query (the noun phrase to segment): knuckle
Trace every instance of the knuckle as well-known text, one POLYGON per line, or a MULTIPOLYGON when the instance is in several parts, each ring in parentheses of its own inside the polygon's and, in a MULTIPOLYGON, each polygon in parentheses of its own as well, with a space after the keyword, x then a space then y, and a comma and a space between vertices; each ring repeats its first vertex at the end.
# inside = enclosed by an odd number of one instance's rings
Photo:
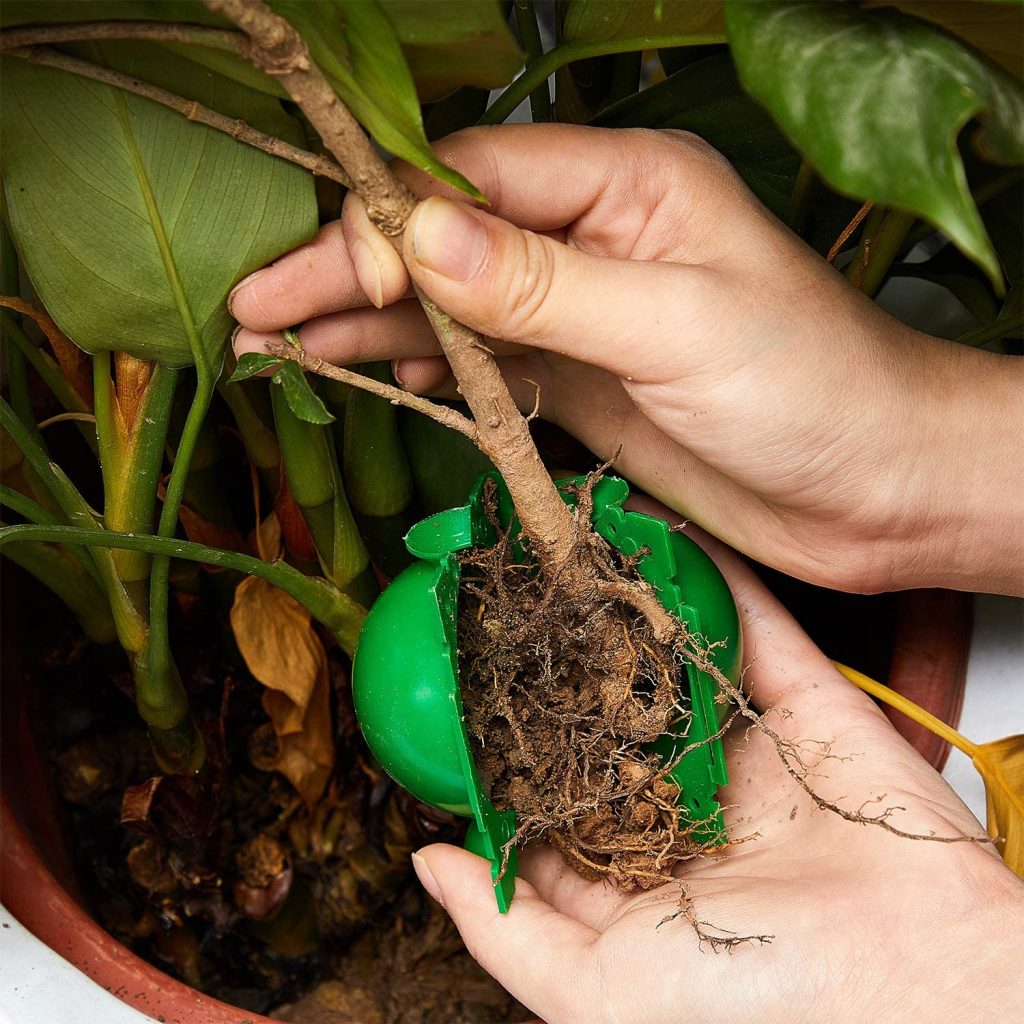
MULTIPOLYGON (((512 339, 532 337, 540 331, 549 306, 555 275, 555 260, 551 241, 525 230, 520 236, 521 251, 516 261, 516 273, 512 275, 505 292, 505 331, 511 333, 512 339)), ((500 329, 497 336, 502 336, 500 329)))

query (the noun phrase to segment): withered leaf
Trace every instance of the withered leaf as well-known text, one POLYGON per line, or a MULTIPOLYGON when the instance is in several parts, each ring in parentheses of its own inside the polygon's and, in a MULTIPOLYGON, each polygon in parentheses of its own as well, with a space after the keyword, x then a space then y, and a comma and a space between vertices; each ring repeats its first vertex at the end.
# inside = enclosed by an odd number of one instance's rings
POLYGON ((976 745, 972 761, 985 782, 987 810, 987 826, 990 836, 1002 839, 998 847, 1006 863, 1019 877, 1024 878, 1024 735, 1015 735, 985 744, 976 745))
POLYGON ((322 642, 313 627, 310 615, 296 600, 263 579, 249 576, 238 585, 231 613, 231 624, 241 653, 250 671, 266 688, 262 703, 273 725, 280 749, 275 767, 287 778, 308 804, 314 803, 322 793, 334 765, 334 752, 327 656, 322 642))

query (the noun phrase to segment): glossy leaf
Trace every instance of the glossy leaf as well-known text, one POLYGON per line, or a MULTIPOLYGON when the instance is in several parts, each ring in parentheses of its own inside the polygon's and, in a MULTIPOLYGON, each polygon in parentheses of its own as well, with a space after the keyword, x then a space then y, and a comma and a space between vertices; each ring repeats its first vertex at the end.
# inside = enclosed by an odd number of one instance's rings
POLYGON ((399 39, 422 100, 427 101, 441 97, 461 86, 468 85, 491 89, 507 85, 522 65, 523 59, 498 0, 381 0, 381 4, 399 39))
POLYGON ((829 184, 850 195, 910 211, 942 230, 1001 286, 999 266, 969 191, 956 143, 963 126, 975 116, 984 122, 973 142, 988 160, 1011 163, 1024 161, 1024 100, 1019 83, 934 26, 891 10, 865 12, 846 4, 795 2, 772 4, 736 0, 726 8, 732 51, 744 86, 763 103, 829 184))
POLYGON ((782 134, 768 113, 741 89, 729 56, 724 53, 690 65, 661 82, 603 111, 594 123, 606 127, 640 127, 682 129, 699 135, 726 156, 760 200, 778 215, 783 216, 788 206, 801 156, 782 134))
MULTIPOLYGON (((26 25, 71 24, 89 21, 114 21, 125 20, 178 22, 234 29, 228 21, 210 12, 200 0, 50 0, 42 4, 37 0, 5 0, 0 6, 0 26, 6 27, 26 25)), ((165 43, 160 45, 178 55, 256 90, 282 98, 287 97, 287 93, 277 80, 258 69, 248 60, 231 52, 197 45, 165 43)))
POLYGON ((281 362, 281 358, 267 353, 247 352, 239 357, 236 368, 225 383, 230 384, 246 380, 265 370, 278 366, 281 362))
POLYGON ((272 0, 271 7, 294 26, 306 40, 312 56, 346 105, 382 147, 436 177, 478 198, 483 197, 465 178, 435 157, 425 136, 416 88, 395 31, 380 5, 374 0, 321 0, 315 4, 300 0, 272 0))
POLYGON ((977 0, 868 0, 864 7, 895 7, 911 15, 936 24, 963 39, 1020 79, 1024 69, 1024 7, 1018 2, 977 0))
MULTIPOLYGON (((301 170, 137 96, 57 70, 3 58, 2 127, 5 144, 4 187, 11 228, 22 261, 49 314, 76 344, 88 351, 117 350, 177 367, 200 361, 215 367, 232 323, 224 299, 236 280, 311 237, 317 227, 312 178, 301 170)), ((302 142, 295 123, 274 100, 200 68, 157 46, 129 42, 93 44, 86 55, 165 87, 294 142, 302 142)))
POLYGON ((693 36, 725 36, 722 0, 635 0, 629 3, 618 0, 572 0, 568 6, 562 38, 564 44, 591 43, 615 40, 629 43, 628 49, 645 49, 651 47, 681 45, 693 36))
POLYGON ((280 386, 289 408, 296 417, 308 423, 317 424, 327 424, 333 422, 334 416, 327 410, 322 401, 315 393, 298 363, 289 360, 283 362, 272 378, 272 383, 280 386))

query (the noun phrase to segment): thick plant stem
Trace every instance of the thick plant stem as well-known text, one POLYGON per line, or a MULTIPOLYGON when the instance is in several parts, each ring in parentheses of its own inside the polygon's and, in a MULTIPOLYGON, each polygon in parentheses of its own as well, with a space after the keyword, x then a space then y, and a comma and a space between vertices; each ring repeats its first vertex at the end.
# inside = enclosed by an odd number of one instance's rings
MULTIPOLYGON (((543 47, 534 0, 514 0, 515 17, 521 43, 526 54, 528 66, 543 57, 543 47)), ((548 82, 546 77, 530 94, 531 113, 535 123, 550 122, 552 118, 552 107, 548 82)))
POLYGON ((250 463, 256 467, 271 497, 277 494, 281 454, 276 435, 267 425, 253 401, 255 382, 241 381, 227 385, 223 374, 218 386, 218 392, 230 409, 250 463))
POLYGON ((847 270, 847 278, 867 296, 873 297, 882 284, 888 271, 916 218, 911 214, 898 210, 888 210, 877 225, 873 225, 870 218, 865 228, 862 240, 847 270))
MULTIPOLYGON (((129 533, 150 533, 152 529, 158 488, 178 371, 156 364, 144 363, 121 354, 116 360, 117 383, 111 378, 111 354, 104 352, 93 356, 96 426, 104 490, 104 524, 110 530, 129 533)), ((148 592, 146 586, 150 571, 150 559, 142 552, 114 551, 113 556, 117 572, 142 614, 148 614, 148 592)))
MULTIPOLYGON (((550 568, 566 562, 574 548, 574 519, 544 468, 529 432, 527 422, 514 403, 493 355, 477 334, 444 313, 432 301, 419 297, 475 419, 480 447, 489 456, 506 481, 525 533, 529 536, 543 566, 550 568)), ((311 58, 305 43, 293 27, 258 0, 204 0, 208 8, 230 19, 247 33, 252 43, 250 59, 261 69, 277 77, 352 179, 372 221, 401 253, 403 232, 416 203, 416 197, 397 180, 311 58)))
MULTIPOLYGON (((100 532, 102 528, 86 501, 59 467, 49 460, 48 455, 18 418, 5 400, 0 399, 0 424, 20 450, 70 525, 88 532, 100 532)), ((108 549, 95 552, 91 560, 109 600, 120 642, 127 651, 140 650, 145 642, 147 627, 145 619, 138 612, 116 573, 111 553, 108 549)))
POLYGON ((332 439, 327 427, 302 421, 292 412, 279 386, 272 385, 271 390, 276 425, 285 471, 292 496, 302 512, 310 531, 324 573, 333 584, 363 603, 374 597, 372 580, 368 579, 369 556, 355 522, 343 484, 332 439))
POLYGON ((94 642, 103 644, 113 642, 118 636, 106 596, 79 561, 72 556, 71 549, 51 544, 19 545, 4 552, 5 556, 31 574, 51 590, 74 615, 86 636, 94 642))
MULTIPOLYGON (((165 771, 188 774, 198 771, 204 761, 205 753, 201 737, 189 716, 187 696, 171 654, 168 624, 170 556, 159 555, 153 558, 150 581, 150 617, 148 641, 136 664, 136 702, 141 715, 150 727, 150 735, 157 760, 165 771)), ((168 483, 158 526, 158 536, 170 538, 174 536, 192 455, 214 392, 219 371, 198 362, 196 391, 186 420, 168 483)))

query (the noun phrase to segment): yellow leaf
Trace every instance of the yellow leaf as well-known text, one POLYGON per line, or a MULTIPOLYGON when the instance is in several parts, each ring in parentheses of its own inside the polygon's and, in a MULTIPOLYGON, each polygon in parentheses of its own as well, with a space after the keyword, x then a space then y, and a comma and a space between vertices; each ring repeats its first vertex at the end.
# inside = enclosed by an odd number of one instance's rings
POLYGON ((308 804, 314 803, 322 793, 334 765, 334 750, 330 703, 330 687, 326 651, 312 625, 310 615, 296 600, 263 579, 250 577, 238 584, 230 617, 238 647, 251 673, 267 688, 263 698, 263 705, 273 725, 280 749, 275 768, 285 775, 308 804))
POLYGON ((1024 735, 1012 736, 985 744, 975 744, 948 725, 897 692, 855 670, 837 662, 832 663, 848 680, 877 699, 893 707, 945 740, 971 758, 985 785, 987 809, 987 829, 990 836, 1001 840, 998 848, 1008 866, 1020 877, 1024 879, 1024 735))
POLYGON ((1024 878, 1024 735, 1018 735, 975 746, 973 762, 985 782, 987 810, 987 826, 990 836, 1002 838, 999 849, 1008 866, 1019 876, 1024 878))

